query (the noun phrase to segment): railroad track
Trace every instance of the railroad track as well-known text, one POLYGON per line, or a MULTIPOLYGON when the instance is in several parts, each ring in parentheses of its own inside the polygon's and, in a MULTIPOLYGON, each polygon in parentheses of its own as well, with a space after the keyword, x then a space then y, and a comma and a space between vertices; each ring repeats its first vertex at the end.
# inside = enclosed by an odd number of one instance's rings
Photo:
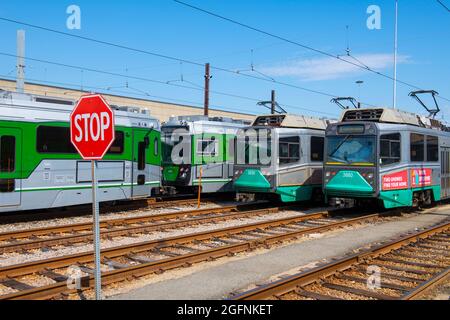
POLYGON ((260 286, 255 289, 233 296, 232 299, 239 300, 259 300, 266 299, 299 300, 305 299, 320 300, 351 299, 378 299, 383 300, 400 299, 404 300, 418 299, 431 288, 447 280, 450 276, 450 223, 447 218, 447 221, 422 231, 415 232, 399 239, 338 260, 310 270, 293 275, 272 283, 260 286), (380 272, 380 283, 372 272, 380 272))
MULTIPOLYGON (((262 247, 268 248, 273 245, 296 239, 307 234, 321 232, 342 227, 372 221, 390 213, 374 214, 352 218, 345 218, 329 212, 318 212, 293 216, 287 218, 277 219, 196 233, 110 248, 102 250, 102 265, 104 269, 102 276, 102 285, 106 285, 154 273, 160 273, 174 268, 187 267, 195 263, 212 260, 242 252, 249 251, 262 247)), ((93 287, 93 252, 86 252, 76 254, 0 268, 0 292, 4 293, 0 299, 39 299, 64 298, 80 290, 68 288, 67 283, 68 278, 66 274, 69 267, 75 266, 84 274, 80 281, 86 285, 85 290, 93 287)))
MULTIPOLYGON (((289 207, 267 207, 266 203, 259 204, 247 204, 233 205, 214 208, 208 208, 174 212, 159 214, 154 214, 132 217, 103 220, 100 223, 101 237, 111 240, 116 237, 131 236, 135 236, 152 231, 162 231, 202 224, 219 222, 233 219, 237 219, 277 212, 281 209, 286 209, 289 207)), ((92 227, 92 222, 69 224, 64 225, 0 233, 0 254, 15 252, 25 253, 29 250, 43 249, 48 250, 55 246, 67 246, 82 242, 89 243, 93 240, 92 227)))
MULTIPOLYGON (((198 200, 193 198, 179 197, 174 198, 158 198, 138 199, 127 201, 120 201, 113 204, 102 203, 100 207, 100 214, 121 212, 124 211, 150 209, 158 209, 185 206, 193 206, 197 205, 198 200)), ((92 214, 92 205, 81 205, 79 206, 60 208, 56 208, 48 210, 35 210, 27 212, 14 212, 2 214, 0 217, 0 223, 2 224, 24 222, 48 220, 49 219, 75 217, 90 215, 92 214)), ((201 199, 201 204, 215 203, 215 198, 209 197, 201 199)))

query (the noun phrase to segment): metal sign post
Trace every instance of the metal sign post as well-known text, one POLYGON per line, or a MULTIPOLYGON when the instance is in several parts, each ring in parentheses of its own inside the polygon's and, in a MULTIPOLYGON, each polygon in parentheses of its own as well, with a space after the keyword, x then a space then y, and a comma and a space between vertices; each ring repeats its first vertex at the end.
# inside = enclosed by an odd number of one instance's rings
POLYGON ((94 94, 81 97, 70 116, 70 127, 71 141, 74 146, 83 159, 91 161, 92 192, 93 224, 93 238, 95 269, 95 299, 102 300, 101 275, 101 254, 100 237, 99 214, 99 205, 98 182, 97 172, 98 164, 97 160, 102 160, 104 156, 115 140, 115 128, 114 113, 108 104, 101 95, 94 94))
POLYGON ((93 160, 91 161, 92 179, 92 198, 93 220, 94 249, 95 267, 95 294, 96 300, 102 300, 101 275, 101 266, 100 237, 99 214, 99 205, 97 196, 98 186, 96 172, 97 161, 93 160))

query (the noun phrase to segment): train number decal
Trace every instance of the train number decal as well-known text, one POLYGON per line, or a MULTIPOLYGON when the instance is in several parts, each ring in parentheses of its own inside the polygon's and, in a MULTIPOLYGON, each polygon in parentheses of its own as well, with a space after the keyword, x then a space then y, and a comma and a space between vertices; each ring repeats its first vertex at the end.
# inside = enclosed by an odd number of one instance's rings
POLYGON ((382 176, 382 190, 393 190, 404 189, 408 188, 408 172, 409 171, 406 170, 402 171, 382 176))

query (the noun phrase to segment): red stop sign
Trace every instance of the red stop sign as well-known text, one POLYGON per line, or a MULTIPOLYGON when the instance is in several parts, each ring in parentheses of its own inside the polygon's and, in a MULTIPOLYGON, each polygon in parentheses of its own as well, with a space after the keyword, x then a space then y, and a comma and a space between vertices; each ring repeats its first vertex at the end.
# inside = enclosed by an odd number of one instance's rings
POLYGON ((101 160, 114 141, 115 137, 114 123, 114 113, 108 104, 101 95, 87 95, 81 97, 70 116, 70 123, 71 141, 82 157, 86 160, 101 160))

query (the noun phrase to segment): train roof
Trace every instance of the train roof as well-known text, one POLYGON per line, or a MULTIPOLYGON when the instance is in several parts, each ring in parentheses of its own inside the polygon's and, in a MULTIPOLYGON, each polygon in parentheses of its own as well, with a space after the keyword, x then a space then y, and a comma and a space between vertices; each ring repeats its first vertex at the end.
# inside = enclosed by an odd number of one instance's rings
MULTIPOLYGON (((76 102, 75 100, 63 99, 55 97, 19 93, 8 91, 0 90, 0 120, 37 122, 50 122, 59 121, 68 122, 71 111, 72 112, 76 102)), ((134 127, 148 127, 160 130, 160 122, 155 118, 150 116, 149 110, 134 107, 110 105, 113 110, 115 115, 116 125, 120 125, 134 127)))
POLYGON ((189 116, 178 116, 170 117, 169 121, 163 123, 162 128, 180 127, 188 127, 189 132, 193 134, 210 133, 226 133, 232 131, 232 132, 236 131, 241 128, 245 127, 250 123, 246 120, 238 120, 230 118, 224 117, 211 117, 200 115, 193 115, 189 116))
POLYGON ((327 126, 332 120, 301 115, 287 114, 278 114, 276 115, 262 115, 257 117, 254 122, 252 126, 267 126, 274 127, 297 128, 314 129, 321 130, 325 130, 327 126))
POLYGON ((212 117, 201 115, 186 115, 184 116, 173 116, 168 119, 170 120, 163 124, 166 125, 179 125, 181 124, 191 122, 189 123, 198 122, 205 122, 217 123, 225 124, 223 123, 242 125, 246 125, 250 123, 248 120, 235 119, 227 117, 212 117))
POLYGON ((366 108, 362 109, 356 109, 346 110, 341 114, 340 122, 367 121, 372 122, 396 124, 401 124, 446 131, 450 131, 448 127, 440 121, 432 118, 396 109, 386 108, 366 108))

